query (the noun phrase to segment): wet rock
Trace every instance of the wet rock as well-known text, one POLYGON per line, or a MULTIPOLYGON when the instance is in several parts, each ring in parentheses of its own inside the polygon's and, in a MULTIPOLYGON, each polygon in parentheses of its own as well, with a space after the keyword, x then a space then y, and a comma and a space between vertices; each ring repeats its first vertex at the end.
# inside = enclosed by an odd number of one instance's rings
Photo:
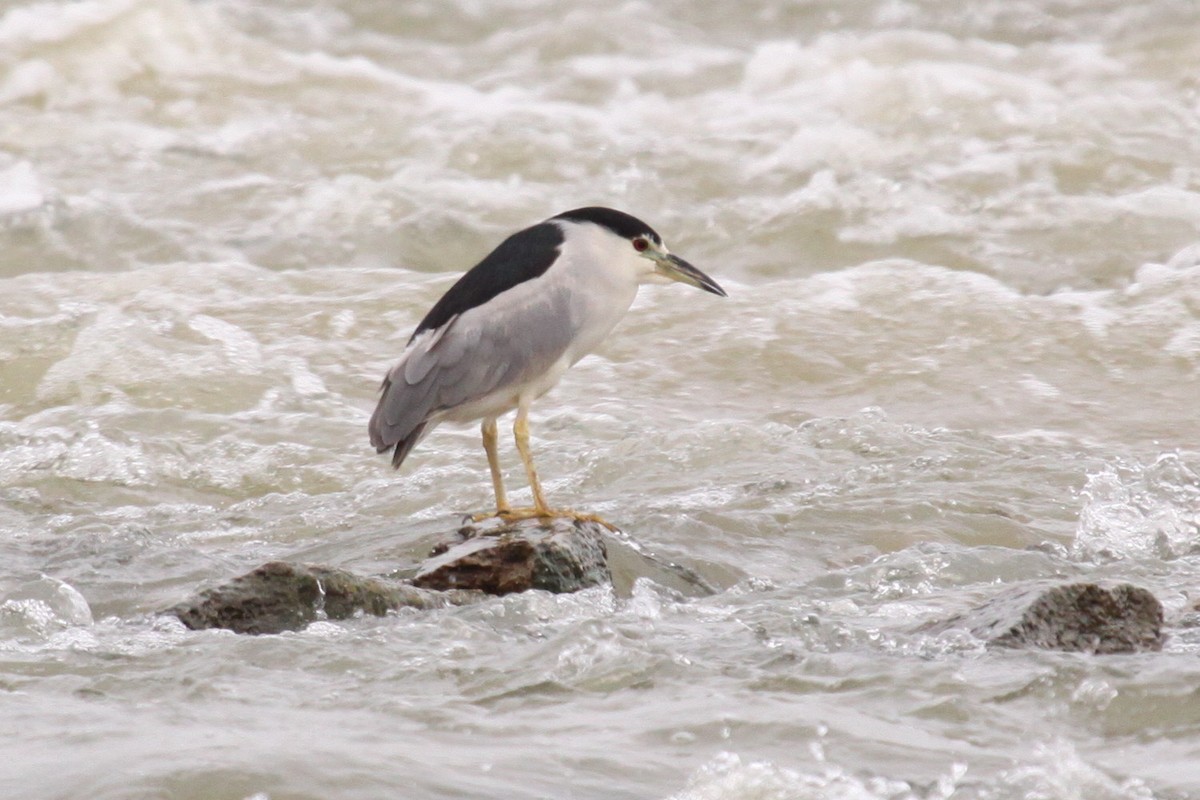
POLYGON ((1025 648, 1029 647, 1095 653, 1122 653, 1160 650, 1163 643, 1163 609, 1161 603, 1147 590, 1126 583, 1109 588, 1091 583, 1075 583, 1050 587, 1040 586, 1019 588, 999 596, 972 611, 934 627, 938 631, 964 627, 993 646, 1025 648))
POLYGON ((563 593, 611 583, 604 537, 607 529, 599 523, 561 518, 547 520, 535 519, 507 523, 492 519, 481 525, 472 525, 461 528, 457 541, 436 547, 433 556, 412 579, 413 585, 420 588, 441 590, 466 589, 501 595, 534 589, 563 593))
POLYGON ((649 555, 623 534, 596 522, 557 518, 548 520, 534 519, 510 523, 493 520, 461 528, 452 539, 439 545, 412 578, 359 576, 346 571, 322 566, 272 562, 216 588, 209 589, 166 611, 194 629, 225 628, 239 633, 262 634, 301 629, 317 619, 340 620, 362 614, 381 615, 403 607, 427 609, 476 602, 489 595, 500 595, 534 589, 563 593, 615 582, 608 560, 611 549, 618 574, 616 591, 627 596, 635 580, 646 577, 685 596, 703 596, 716 590, 694 571, 649 555))
MULTIPOLYGON (((624 533, 619 531, 607 532, 605 539, 608 565, 612 574, 612 581, 616 594, 621 597, 631 597, 634 584, 640 579, 649 579, 659 586, 673 591, 684 597, 703 597, 715 594, 720 590, 704 576, 684 565, 669 561, 649 551, 624 533)), ((746 576, 726 568, 721 575, 723 582, 732 585, 746 576)))
POLYGON ((355 575, 347 571, 318 566, 271 562, 216 588, 207 590, 167 611, 192 629, 225 628, 239 633, 264 634, 301 629, 317 619, 341 620, 362 614, 381 616, 401 607, 432 608, 461 604, 477 599, 468 593, 432 593, 397 581, 355 575))

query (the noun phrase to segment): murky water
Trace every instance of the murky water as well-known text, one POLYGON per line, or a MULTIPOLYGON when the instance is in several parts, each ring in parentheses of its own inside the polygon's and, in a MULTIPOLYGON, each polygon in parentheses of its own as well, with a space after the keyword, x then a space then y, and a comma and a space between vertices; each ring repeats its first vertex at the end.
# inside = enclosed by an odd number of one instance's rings
MULTIPOLYGON (((0 17, 0 796, 18 798, 746 798, 1131 799, 1200 797, 1200 412, 1200 9, 1192 1, 640 3, 95 0, 3 3, 0 17), (365 426, 379 380, 430 302, 506 233, 571 207, 600 203, 637 213, 731 293, 727 301, 680 286, 647 288, 618 332, 534 409, 534 443, 551 500, 607 515, 649 549, 699 570, 723 590, 698 601, 643 582, 627 597, 607 591, 500 598, 478 606, 314 626, 299 634, 255 638, 187 630, 153 612, 272 558, 307 560, 368 572, 414 564, 461 513, 487 508, 491 488, 476 429, 439 428, 396 475, 367 445, 365 426), (1074 577, 1137 582, 1164 600, 1171 635, 1164 653, 1136 657, 988 651, 968 635, 915 633, 1013 583, 1074 577)), ((528 496, 507 439, 504 464, 518 501, 528 496)))

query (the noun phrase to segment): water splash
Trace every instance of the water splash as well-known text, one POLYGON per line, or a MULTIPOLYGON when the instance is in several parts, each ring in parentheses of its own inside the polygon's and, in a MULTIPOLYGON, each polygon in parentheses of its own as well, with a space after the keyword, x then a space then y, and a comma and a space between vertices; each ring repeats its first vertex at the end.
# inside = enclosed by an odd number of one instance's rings
POLYGON ((1081 494, 1083 503, 1072 551, 1074 557, 1082 559, 1174 559, 1200 551, 1200 470, 1181 453, 1167 453, 1148 464, 1135 461, 1117 460, 1089 476, 1081 494))
POLYGON ((735 753, 722 752, 694 774, 685 790, 670 796, 669 800, 829 800, 834 797, 840 800, 948 800, 962 796, 958 790, 967 771, 966 765, 958 763, 951 765, 947 772, 928 785, 923 785, 870 773, 853 774, 840 767, 827 763, 818 770, 809 772, 784 767, 766 760, 747 761, 735 753))

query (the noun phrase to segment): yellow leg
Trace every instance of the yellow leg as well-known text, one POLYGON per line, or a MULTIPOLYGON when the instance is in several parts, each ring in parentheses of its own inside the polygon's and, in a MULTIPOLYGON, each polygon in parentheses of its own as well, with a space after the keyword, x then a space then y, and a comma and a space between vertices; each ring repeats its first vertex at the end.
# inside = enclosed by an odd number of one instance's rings
POLYGON ((528 410, 520 407, 513 427, 515 442, 527 474, 533 498, 533 508, 512 509, 507 501, 501 475, 497 450, 497 431, 495 418, 484 419, 481 428, 483 441, 491 471, 497 506, 495 513, 474 515, 472 519, 477 522, 496 517, 511 523, 520 520, 538 518, 560 517, 571 518, 577 521, 587 521, 599 523, 614 531, 619 531, 616 527, 598 516, 580 513, 567 509, 552 510, 548 507, 533 461, 529 443, 528 410))
POLYGON ((534 505, 534 512, 539 516, 551 516, 552 514, 546 503, 532 458, 529 442, 529 433, 527 419, 528 409, 523 406, 518 410, 513 430, 516 446, 525 468, 532 493, 534 505))
POLYGON ((486 452, 491 474, 496 502, 497 515, 508 513, 511 509, 507 501, 499 461, 497 446, 497 431, 496 420, 493 416, 483 420, 481 429, 483 444, 486 452))

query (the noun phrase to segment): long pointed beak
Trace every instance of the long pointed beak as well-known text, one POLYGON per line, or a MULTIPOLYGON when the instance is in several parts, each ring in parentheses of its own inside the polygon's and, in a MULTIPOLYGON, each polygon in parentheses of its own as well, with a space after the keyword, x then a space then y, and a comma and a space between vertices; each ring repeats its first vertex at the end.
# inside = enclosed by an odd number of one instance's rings
POLYGON ((668 254, 655 260, 656 270, 659 274, 676 281, 690 285, 723 297, 727 296, 726 292, 710 277, 688 262, 673 254, 668 254))

